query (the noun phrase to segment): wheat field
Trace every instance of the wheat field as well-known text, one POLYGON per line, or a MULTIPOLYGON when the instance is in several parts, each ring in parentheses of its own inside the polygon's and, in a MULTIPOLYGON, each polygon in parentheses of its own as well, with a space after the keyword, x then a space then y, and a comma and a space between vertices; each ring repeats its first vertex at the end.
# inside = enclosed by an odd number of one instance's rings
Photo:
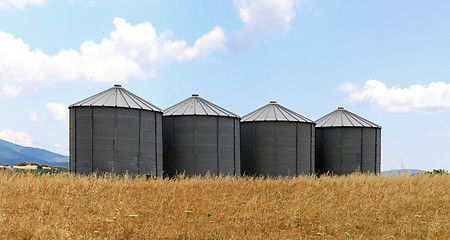
POLYGON ((450 239, 450 175, 431 175, 386 177, 360 174, 338 177, 328 176, 273 179, 220 177, 212 178, 188 178, 148 180, 144 178, 79 176, 68 174, 39 175, 29 174, 4 174, 0 175, 0 239, 7 239, 450 239))

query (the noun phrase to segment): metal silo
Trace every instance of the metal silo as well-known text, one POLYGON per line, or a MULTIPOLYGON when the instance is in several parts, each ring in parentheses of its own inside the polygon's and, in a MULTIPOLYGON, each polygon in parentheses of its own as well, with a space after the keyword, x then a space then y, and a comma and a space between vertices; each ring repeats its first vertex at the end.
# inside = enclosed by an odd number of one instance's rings
POLYGON ((189 176, 196 175, 204 175, 208 172, 214 175, 240 175, 240 117, 202 98, 197 94, 193 94, 191 97, 165 110, 163 116, 164 165, 164 172, 171 176, 177 174, 184 173, 189 176))
POLYGON ((276 101, 271 101, 270 103, 242 117, 241 124, 241 169, 243 174, 250 175, 262 175, 275 177, 280 176, 295 176, 305 174, 313 174, 315 170, 314 164, 315 162, 315 139, 315 125, 313 121, 276 103, 276 101))
POLYGON ((70 169, 72 173, 88 174, 94 172, 123 174, 127 172, 131 174, 145 174, 157 176, 162 172, 163 163, 162 134, 162 110, 121 87, 119 84, 113 87, 69 106, 70 114, 70 169))
POLYGON ((346 110, 342 106, 316 121, 316 172, 321 173, 331 172, 338 175, 351 173, 356 171, 365 172, 380 173, 381 159, 381 126, 380 126, 346 110))

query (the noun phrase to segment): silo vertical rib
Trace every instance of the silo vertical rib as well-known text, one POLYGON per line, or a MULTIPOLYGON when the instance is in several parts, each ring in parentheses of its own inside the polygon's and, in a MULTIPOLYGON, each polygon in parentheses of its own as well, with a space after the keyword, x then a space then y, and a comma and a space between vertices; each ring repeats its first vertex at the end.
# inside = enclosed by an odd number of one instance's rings
POLYGON ((140 110, 139 112, 139 127, 138 138, 139 140, 138 145, 138 154, 137 158, 138 164, 138 175, 140 175, 141 174, 140 169, 141 161, 140 156, 141 158, 141 150, 142 146, 141 145, 141 141, 142 121, 142 114, 140 110))
POLYGON ((233 140, 234 152, 233 157, 234 155, 233 164, 233 173, 235 177, 236 175, 236 157, 237 159, 236 148, 235 150, 236 146, 236 120, 234 120, 233 123, 233 140))
POLYGON ((341 135, 340 140, 340 163, 339 172, 340 170, 339 174, 342 174, 343 170, 342 168, 343 166, 343 128, 341 128, 340 131, 341 135))
POLYGON ((374 168, 375 166, 374 170, 375 168, 375 173, 377 173, 377 169, 378 161, 377 157, 378 149, 378 130, 376 130, 375 139, 375 164, 374 168))
POLYGON ((113 171, 116 172, 117 170, 117 126, 118 128, 117 119, 117 109, 115 109, 114 112, 115 117, 114 118, 114 139, 113 143, 114 157, 114 162, 113 167, 114 167, 113 171))
POLYGON ((278 132, 277 125, 275 125, 275 132, 274 130, 275 134, 275 150, 276 166, 276 175, 279 175, 279 164, 278 147, 278 135, 277 130, 278 132))
POLYGON ((216 140, 217 144, 216 149, 217 154, 216 155, 216 173, 218 176, 220 172, 219 165, 219 119, 220 118, 216 117, 216 140))
POLYGON ((310 149, 309 147, 310 151, 310 155, 309 153, 310 157, 309 161, 310 169, 310 175, 316 171, 312 169, 315 167, 313 166, 312 161, 314 161, 312 155, 312 151, 314 150, 315 152, 315 146, 313 149, 312 143, 314 138, 315 141, 315 132, 313 135, 313 125, 310 125, 310 139, 309 143, 310 149))
POLYGON ((76 167, 77 163, 76 158, 77 160, 76 156, 77 144, 76 138, 77 134, 77 129, 76 124, 77 120, 77 116, 76 112, 77 110, 78 109, 74 108, 75 117, 74 118, 74 128, 75 132, 74 141, 74 159, 73 157, 74 165, 74 171, 75 175, 77 173, 76 169, 77 169, 76 167))
POLYGON ((254 144, 253 151, 253 169, 252 173, 253 175, 256 171, 256 143, 257 137, 256 139, 257 133, 256 135, 257 130, 257 126, 255 122, 253 123, 254 127, 254 135, 253 146, 254 144))
POLYGON ((362 126, 361 131, 361 141, 360 145, 361 143, 360 156, 360 172, 363 173, 363 153, 364 143, 363 139, 364 133, 364 129, 362 126))
POLYGON ((94 139, 93 133, 94 125, 94 108, 91 108, 91 129, 90 127, 91 135, 91 173, 95 172, 94 171, 94 139))
POLYGON ((295 132, 296 130, 296 136, 295 147, 296 145, 295 150, 295 174, 297 175, 299 174, 298 169, 298 161, 299 163, 298 154, 298 123, 296 123, 295 132))
POLYGON ((194 144, 194 159, 193 164, 194 174, 196 173, 196 169, 197 153, 197 122, 196 120, 198 119, 194 119, 193 129, 194 133, 193 132, 194 144))
POLYGON ((174 165, 174 132, 174 124, 175 118, 171 118, 171 149, 170 147, 171 153, 171 162, 170 171, 170 175, 174 175, 175 174, 174 165))
POLYGON ((158 131, 157 125, 158 127, 157 120, 157 115, 155 112, 154 116, 155 124, 154 129, 155 135, 154 133, 155 141, 155 176, 158 177, 158 137, 157 135, 158 131))

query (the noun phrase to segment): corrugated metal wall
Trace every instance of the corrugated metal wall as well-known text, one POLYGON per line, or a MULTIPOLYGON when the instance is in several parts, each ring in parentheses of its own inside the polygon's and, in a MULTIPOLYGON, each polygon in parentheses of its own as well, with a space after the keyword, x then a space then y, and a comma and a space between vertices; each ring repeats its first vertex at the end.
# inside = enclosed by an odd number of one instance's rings
POLYGON ((356 171, 378 173, 380 172, 381 152, 381 129, 376 128, 346 127, 324 127, 320 128, 316 128, 316 172, 321 173, 331 172, 334 174, 349 174, 356 171))
POLYGON ((173 176, 178 173, 184 173, 189 176, 196 175, 204 175, 208 172, 215 175, 221 174, 228 175, 240 175, 240 124, 239 119, 228 117, 206 116, 163 116, 163 123, 164 155, 164 170, 169 176, 173 176))
POLYGON ((241 161, 242 173, 248 175, 283 176, 293 176, 303 174, 314 174, 315 150, 314 146, 315 142, 315 129, 314 124, 310 123, 288 122, 275 121, 271 122, 256 121, 254 122, 241 122, 241 161))
POLYGON ((119 174, 123 174, 127 172, 131 174, 151 174, 158 177, 162 170, 162 151, 162 113, 135 109, 104 107, 74 107, 70 109, 70 167, 72 173, 88 174, 93 172, 102 173, 111 172, 119 174))

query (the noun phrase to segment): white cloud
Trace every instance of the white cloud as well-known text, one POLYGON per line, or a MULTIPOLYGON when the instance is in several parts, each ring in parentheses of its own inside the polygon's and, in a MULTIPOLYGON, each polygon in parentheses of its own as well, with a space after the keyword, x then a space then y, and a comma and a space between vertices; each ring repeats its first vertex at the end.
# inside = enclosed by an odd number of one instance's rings
POLYGON ((0 32, 0 76, 0 82, 5 82, 17 89, 22 85, 31 86, 32 84, 71 81, 83 79, 100 82, 110 82, 117 83, 132 79, 142 79, 153 78, 157 75, 154 67, 170 63, 174 61, 184 61, 204 59, 214 52, 225 50, 226 35, 220 27, 216 27, 199 38, 192 47, 183 40, 172 40, 168 32, 158 35, 151 23, 147 22, 133 26, 121 18, 115 18, 113 22, 115 26, 115 30, 111 32, 109 38, 105 38, 99 43, 92 41, 87 41, 81 44, 79 52, 73 49, 61 50, 56 55, 47 55, 39 49, 32 49, 19 38, 7 33, 0 32))
POLYGON ((430 136, 441 137, 450 137, 450 131, 430 131, 429 134, 430 136))
POLYGON ((14 143, 20 145, 28 147, 33 147, 32 138, 25 133, 23 132, 15 132, 11 130, 2 130, 4 131, 0 131, 0 139, 14 143))
POLYGON ((276 36, 283 35, 289 31, 291 21, 295 16, 295 6, 300 3, 293 0, 234 0, 233 3, 238 12, 240 20, 245 24, 244 29, 249 32, 263 36, 276 36))
POLYGON ((29 120, 32 122, 37 122, 38 118, 37 112, 35 111, 33 111, 33 113, 32 111, 28 117, 28 121, 29 120))
POLYGON ((22 10, 23 9, 27 6, 32 5, 37 5, 41 6, 45 5, 46 1, 47 0, 0 0, 0 8, 8 9, 15 8, 22 10))
POLYGON ((179 61, 183 61, 198 58, 206 58, 211 54, 217 51, 225 51, 226 49, 225 45, 226 37, 224 32, 221 28, 216 26, 212 31, 208 33, 203 35, 195 42, 194 46, 185 48, 185 44, 186 45, 184 41, 179 41, 173 43, 165 44, 163 54, 170 58, 173 58, 179 61), (174 49, 178 49, 180 45, 184 48, 180 51, 173 51, 174 49), (175 46, 175 48, 172 47, 175 46))
POLYGON ((34 112, 31 112, 28 119, 32 122, 37 122, 38 118, 37 112, 36 111, 32 111, 34 112))
POLYGON ((341 84, 337 86, 337 90, 343 92, 351 92, 356 91, 358 90, 358 86, 354 84, 350 83, 343 83, 345 84, 341 84))
POLYGON ((0 96, 17 96, 20 92, 20 87, 19 87, 13 85, 7 84, 3 84, 0 88, 0 96))
POLYGON ((67 118, 67 113, 68 111, 64 104, 60 103, 50 102, 51 103, 47 103, 46 107, 53 115, 53 119, 56 120, 63 120, 67 118))
POLYGON ((233 0, 233 4, 238 13, 239 17, 244 24, 244 30, 235 32, 230 36, 229 47, 233 50, 240 51, 256 45, 261 40, 267 38, 284 36, 290 29, 290 23, 295 18, 296 14, 295 10, 301 8, 310 2, 308 0, 233 0))
POLYGON ((341 91, 348 92, 348 100, 350 103, 363 104, 383 109, 390 112, 406 112, 429 113, 442 111, 450 108, 450 85, 443 82, 432 82, 427 85, 412 85, 406 88, 401 88, 396 86, 389 88, 382 82, 375 80, 368 80, 362 88, 352 84, 345 84, 338 87, 341 91))

